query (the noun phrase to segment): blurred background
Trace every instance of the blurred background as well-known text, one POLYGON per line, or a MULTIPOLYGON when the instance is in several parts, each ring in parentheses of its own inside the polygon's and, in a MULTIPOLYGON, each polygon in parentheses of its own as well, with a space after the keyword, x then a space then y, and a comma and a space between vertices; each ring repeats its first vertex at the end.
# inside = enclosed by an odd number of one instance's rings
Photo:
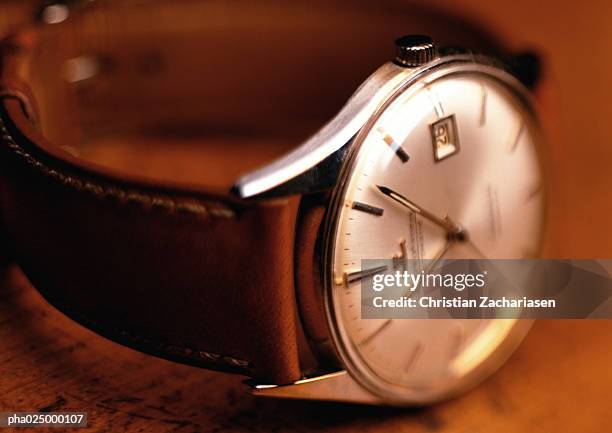
MULTIPOLYGON (((466 397, 431 408, 405 411, 312 403, 252 400, 234 378, 169 363, 119 347, 83 329, 49 307, 15 270, 9 270, 0 298, 0 410, 42 410, 90 410, 96 431, 203 431, 323 431, 471 431, 519 432, 528 431, 604 432, 612 419, 609 397, 612 386, 612 323, 608 321, 539 321, 523 345, 500 372, 466 397)), ((588 2, 511 0, 400 1, 409 15, 411 6, 438 11, 449 19, 480 29, 465 37, 493 34, 505 48, 515 51, 534 51, 542 57, 545 84, 538 94, 547 136, 547 168, 549 176, 549 215, 545 255, 552 257, 583 258, 612 258, 612 143, 610 128, 612 110, 612 1, 594 0, 588 2)), ((6 35, 40 17, 40 2, 27 0, 1 0, 0 5, 0 35, 6 35)), ((298 135, 305 135, 333 113, 372 67, 368 62, 355 65, 359 71, 345 83, 337 84, 332 79, 322 87, 343 86, 320 106, 320 115, 306 120, 298 135)), ((293 137, 286 135, 267 159, 285 150, 293 137)), ((230 169, 231 177, 248 167, 230 169)), ((220 173, 218 183, 223 186, 225 179, 220 173)), ((254 7, 255 2, 242 2, 247 7, 254 7)), ((342 77, 341 67, 333 72, 342 77)), ((123 155, 128 166, 130 156, 123 155)), ((382 61, 389 56, 381 52, 382 61)))
MULTIPOLYGON (((422 15, 423 4, 429 10, 438 11, 471 29, 476 28, 494 36, 504 47, 516 52, 531 50, 540 54, 544 64, 546 83, 540 102, 544 107, 549 146, 548 150, 550 182, 549 234, 546 251, 548 256, 577 258, 608 257, 612 254, 612 232, 609 228, 609 216, 612 210, 612 202, 607 200, 612 182, 610 167, 612 160, 612 149, 608 123, 612 115, 612 56, 612 27, 609 23, 612 16, 612 3, 605 0, 595 0, 581 3, 546 0, 535 2, 527 0, 504 0, 492 2, 483 0, 392 1, 392 3, 407 5, 402 13, 410 14, 410 5, 415 5, 415 13, 422 15)), ((320 87, 336 88, 324 101, 319 100, 320 119, 327 119, 336 110, 379 59, 370 59, 354 64, 358 71, 343 83, 336 83, 331 79, 320 87)), ((3 0, 0 4, 0 34, 6 34, 39 17, 41 0, 3 0)), ((145 10, 150 3, 173 3, 160 1, 127 0, 113 3, 120 5, 130 3, 139 4, 145 10)), ((285 143, 280 145, 263 159, 268 159, 286 150, 285 143)), ((319 118, 305 125, 302 135, 312 132, 319 118)), ((296 11, 296 17, 309 19, 302 4, 296 11)), ((354 53, 357 48, 344 46, 329 48, 354 53)), ((233 176, 251 167, 236 167, 230 174, 233 176)), ((310 73, 317 77, 317 66, 312 66, 310 73)), ((381 61, 388 57, 389 53, 385 51, 380 56, 381 61)), ((242 2, 247 7, 253 8, 254 2, 242 2)), ((230 0, 229 4, 241 4, 230 0)), ((140 20, 138 25, 147 25, 140 20)), ((263 158, 255 159, 260 164, 263 158)))

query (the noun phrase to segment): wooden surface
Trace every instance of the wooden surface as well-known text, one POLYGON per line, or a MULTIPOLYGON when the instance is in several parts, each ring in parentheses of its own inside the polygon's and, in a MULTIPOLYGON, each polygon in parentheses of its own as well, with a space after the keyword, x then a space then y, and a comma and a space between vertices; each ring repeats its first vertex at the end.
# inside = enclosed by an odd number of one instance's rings
POLYGON ((75 324, 52 307, 32 288, 18 270, 13 268, 6 273, 0 287, 0 411, 38 411, 45 410, 88 411, 90 428, 81 431, 112 432, 307 432, 311 431, 344 432, 515 432, 602 432, 612 424, 612 407, 610 400, 612 381, 612 321, 539 321, 521 347, 498 373, 470 393, 458 399, 429 408, 403 410, 327 403, 258 399, 248 394, 239 377, 183 366, 141 354, 108 341, 75 324))
MULTIPOLYGON (((143 355, 110 342, 78 326, 48 305, 16 269, 9 269, 0 285, 0 410, 79 410, 89 412, 90 431, 129 432, 234 432, 383 431, 406 432, 609 432, 612 421, 612 321, 538 321, 522 346, 499 372, 466 396, 426 409, 400 410, 309 402, 264 400, 251 397, 237 377, 182 366, 143 355)), ((612 3, 605 1, 582 2, 571 6, 557 0, 488 2, 481 0, 451 0, 442 2, 478 19, 508 38, 515 48, 535 47, 544 53, 553 84, 550 102, 559 115, 551 124, 550 161, 552 179, 548 255, 568 257, 612 257, 612 231, 609 227, 612 204, 610 200, 612 149, 608 124, 612 116, 610 79, 612 40, 609 23, 612 3)), ((0 30, 13 26, 10 13, 20 14, 21 0, 0 6, 0 30)))

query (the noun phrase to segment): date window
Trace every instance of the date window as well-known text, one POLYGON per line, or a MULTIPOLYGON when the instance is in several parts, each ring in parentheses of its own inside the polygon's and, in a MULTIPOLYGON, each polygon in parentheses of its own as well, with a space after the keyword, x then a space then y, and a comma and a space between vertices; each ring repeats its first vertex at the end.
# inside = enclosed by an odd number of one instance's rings
POLYGON ((430 125, 431 134, 434 156, 434 160, 437 162, 455 154, 459 151, 459 142, 457 132, 456 121, 454 115, 450 115, 441 119, 430 125))

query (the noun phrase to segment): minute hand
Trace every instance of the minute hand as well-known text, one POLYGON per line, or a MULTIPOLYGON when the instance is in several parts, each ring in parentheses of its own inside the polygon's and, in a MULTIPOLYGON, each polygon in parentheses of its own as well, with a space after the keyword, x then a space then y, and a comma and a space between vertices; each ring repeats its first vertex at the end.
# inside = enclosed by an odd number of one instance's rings
POLYGON ((454 236, 463 234, 462 228, 447 218, 445 219, 437 216, 426 210, 409 199, 385 186, 377 185, 377 187, 382 193, 421 216, 425 218, 444 229, 450 234, 454 236))

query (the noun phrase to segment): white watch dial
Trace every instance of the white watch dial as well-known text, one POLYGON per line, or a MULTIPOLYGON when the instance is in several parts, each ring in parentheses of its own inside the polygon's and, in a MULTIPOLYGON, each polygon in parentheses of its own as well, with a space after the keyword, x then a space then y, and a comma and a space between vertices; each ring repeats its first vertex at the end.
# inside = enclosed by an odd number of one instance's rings
POLYGON ((528 258, 537 254, 542 229, 543 201, 542 181, 537 149, 535 123, 526 106, 509 85, 487 73, 465 71, 431 76, 420 81, 398 95, 382 112, 362 140, 340 198, 332 249, 331 303, 337 336, 351 364, 352 373, 368 383, 397 397, 416 401, 440 398, 481 378, 492 368, 489 358, 513 334, 517 320, 400 320, 362 319, 360 311, 360 268, 362 259, 383 259, 405 254, 411 259, 431 259, 443 252, 449 242, 443 229, 402 206, 381 191, 380 187, 400 194, 441 218, 448 216, 463 228, 469 237, 469 242, 453 242, 445 253, 448 258, 528 258))

